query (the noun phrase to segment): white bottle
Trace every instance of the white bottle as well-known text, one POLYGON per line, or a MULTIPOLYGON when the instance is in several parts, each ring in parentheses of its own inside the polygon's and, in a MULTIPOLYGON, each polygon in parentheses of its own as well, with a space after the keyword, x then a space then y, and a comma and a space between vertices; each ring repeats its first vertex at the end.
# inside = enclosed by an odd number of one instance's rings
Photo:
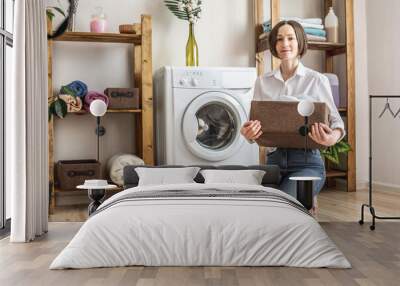
POLYGON ((339 39, 338 38, 338 19, 334 12, 333 7, 331 7, 330 6, 329 11, 325 18, 325 27, 327 34, 327 41, 330 42, 337 43, 339 39))

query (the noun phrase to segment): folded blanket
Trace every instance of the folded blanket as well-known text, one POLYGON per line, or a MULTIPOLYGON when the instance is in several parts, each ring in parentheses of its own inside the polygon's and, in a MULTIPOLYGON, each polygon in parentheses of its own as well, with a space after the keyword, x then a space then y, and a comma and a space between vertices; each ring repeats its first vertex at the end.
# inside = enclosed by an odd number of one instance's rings
POLYGON ((280 19, 285 20, 291 20, 304 23, 308 23, 313 24, 322 25, 322 23, 323 23, 321 18, 309 18, 291 17, 283 17, 280 19))
MULTIPOLYGON (((326 31, 321 29, 308 28, 304 28, 305 33, 308 35, 312 35, 322 37, 326 37, 326 31)), ((267 27, 263 26, 263 29, 265 33, 269 33, 271 31, 271 27, 269 26, 267 27)))
POLYGON ((67 112, 77 112, 81 110, 82 108, 82 99, 79 97, 75 97, 69 94, 60 94, 59 97, 61 99, 67 104, 67 112))
MULTIPOLYGON (((324 26, 321 24, 315 24, 303 22, 297 21, 303 28, 309 28, 320 29, 324 29, 324 26)), ((272 27, 271 26, 271 22, 269 21, 263 23, 263 28, 264 32, 271 31, 272 27)))
POLYGON ((109 98, 103 93, 98 92, 94 91, 89 91, 84 98, 84 109, 88 111, 90 111, 90 103, 95 100, 98 99, 102 100, 106 103, 107 107, 109 104, 109 98))
POLYGON ((319 36, 311 35, 307 34, 307 39, 310 41, 317 41, 324 42, 328 40, 326 39, 328 38, 319 36))
POLYGON ((320 24, 315 24, 303 22, 299 22, 302 26, 304 28, 311 28, 320 29, 324 29, 324 25, 320 24))
MULTIPOLYGON (((68 88, 73 92, 75 96, 82 97, 83 97, 86 95, 87 91, 87 85, 81 81, 77 80, 76 80, 65 86, 68 88)), ((63 91, 64 86, 62 89, 61 87, 61 93, 65 93, 67 92, 63 91)))
MULTIPOLYGON (((323 42, 327 41, 327 37, 318 36, 307 34, 306 34, 308 41, 316 41, 323 42)), ((263 34, 263 38, 268 38, 269 36, 269 32, 265 32, 267 33, 263 34)))
POLYGON ((324 37, 326 36, 326 32, 325 30, 310 28, 305 28, 304 30, 306 34, 318 36, 324 37))

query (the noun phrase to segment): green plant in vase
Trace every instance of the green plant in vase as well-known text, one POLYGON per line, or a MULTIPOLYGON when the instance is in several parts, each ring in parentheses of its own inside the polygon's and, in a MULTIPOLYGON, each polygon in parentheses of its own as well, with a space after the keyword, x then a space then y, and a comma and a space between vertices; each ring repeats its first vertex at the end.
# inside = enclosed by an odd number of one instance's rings
POLYGON ((195 38, 194 31, 194 25, 201 16, 201 0, 164 0, 165 4, 171 12, 181 20, 185 20, 189 22, 189 34, 187 43, 186 48, 186 66, 199 66, 199 55, 198 46, 195 38))

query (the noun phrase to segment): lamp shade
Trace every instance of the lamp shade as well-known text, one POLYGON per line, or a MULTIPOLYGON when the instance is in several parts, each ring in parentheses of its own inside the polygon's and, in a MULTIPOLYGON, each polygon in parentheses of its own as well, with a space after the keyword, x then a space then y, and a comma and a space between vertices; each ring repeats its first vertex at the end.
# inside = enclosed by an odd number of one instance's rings
POLYGON ((106 104, 103 100, 97 99, 90 103, 90 113, 93 115, 97 117, 101 117, 102 116, 106 113, 107 109, 107 105, 106 104))
POLYGON ((297 110, 300 115, 305 117, 306 116, 311 116, 314 112, 315 107, 313 102, 308 100, 303 100, 299 102, 297 106, 297 110))

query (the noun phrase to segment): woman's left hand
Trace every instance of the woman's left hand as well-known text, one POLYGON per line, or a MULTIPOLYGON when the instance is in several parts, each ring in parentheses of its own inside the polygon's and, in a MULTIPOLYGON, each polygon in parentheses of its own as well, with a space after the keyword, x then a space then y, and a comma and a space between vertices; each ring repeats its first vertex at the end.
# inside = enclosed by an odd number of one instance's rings
POLYGON ((314 123, 311 127, 311 132, 308 133, 309 137, 315 141, 317 143, 328 147, 334 145, 340 137, 341 133, 338 129, 333 130, 327 125, 323 123, 314 123))

